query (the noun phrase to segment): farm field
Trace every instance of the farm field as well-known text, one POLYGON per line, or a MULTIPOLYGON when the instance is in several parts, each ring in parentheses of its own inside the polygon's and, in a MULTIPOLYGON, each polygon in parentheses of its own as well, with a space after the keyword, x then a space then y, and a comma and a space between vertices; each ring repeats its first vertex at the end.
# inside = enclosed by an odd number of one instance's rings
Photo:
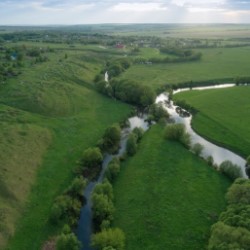
POLYGON ((5 245, 10 237, 8 249, 40 249, 42 243, 50 236, 56 233, 58 228, 52 226, 48 221, 51 207, 54 200, 69 184, 73 177, 73 172, 85 149, 96 144, 108 126, 125 118, 131 110, 130 106, 98 94, 93 87, 93 80, 96 73, 100 71, 103 62, 102 55, 96 56, 95 51, 76 51, 68 49, 64 50, 57 50, 49 55, 49 61, 39 64, 31 65, 27 63, 22 70, 22 74, 14 78, 10 78, 0 86, 0 112, 1 120, 0 127, 1 133, 0 138, 1 160, 0 173, 0 217, 0 249, 5 245), (67 59, 64 58, 67 52, 67 59))
MULTIPOLYGON (((200 61, 180 63, 175 63, 159 64, 147 65, 135 64, 119 77, 123 79, 131 79, 136 80, 144 84, 149 85, 156 89, 167 84, 176 84, 184 82, 217 80, 218 82, 222 81, 223 82, 228 81, 233 82, 237 76, 249 76, 249 63, 248 65, 250 51, 250 47, 242 47, 238 48, 220 48, 198 49, 196 50, 202 53, 202 57, 200 61)), ((149 54, 148 50, 145 54, 149 54)))
POLYGON ((250 86, 240 86, 226 89, 217 89, 202 91, 191 91, 179 93, 174 96, 174 99, 184 100, 199 111, 194 117, 192 121, 192 126, 199 134, 220 145, 222 145, 238 153, 244 157, 248 156, 250 152, 250 129, 249 125, 250 119, 250 102, 249 98, 250 94, 250 86))
POLYGON ((115 215, 114 226, 120 227, 126 234, 126 250, 143 249, 150 249, 154 250, 167 249, 173 250, 184 249, 205 249, 208 242, 210 227, 216 220, 218 215, 225 207, 224 195, 230 183, 228 179, 220 174, 210 167, 202 160, 185 149, 181 144, 171 141, 166 141, 163 137, 163 127, 159 125, 155 125, 145 134, 142 140, 137 153, 134 157, 127 160, 122 166, 122 170, 114 186, 116 212, 115 215))

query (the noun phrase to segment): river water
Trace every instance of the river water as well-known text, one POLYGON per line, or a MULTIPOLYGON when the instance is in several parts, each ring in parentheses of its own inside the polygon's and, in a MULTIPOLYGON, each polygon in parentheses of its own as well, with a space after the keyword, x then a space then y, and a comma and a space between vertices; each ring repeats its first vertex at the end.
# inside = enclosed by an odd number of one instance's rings
MULTIPOLYGON (((97 180, 89 182, 87 186, 84 191, 84 195, 86 200, 86 204, 82 207, 81 212, 79 223, 76 232, 78 240, 83 244, 82 250, 93 250, 90 245, 91 237, 93 231, 92 222, 91 199, 91 194, 96 184, 102 182, 106 168, 113 157, 120 156, 125 152, 126 146, 126 142, 129 134, 135 127, 139 127, 145 130, 145 131, 149 128, 149 124, 144 120, 147 118, 147 114, 139 113, 137 115, 132 117, 128 119, 129 123, 129 127, 123 129, 119 152, 115 155, 105 155, 102 166, 102 170, 97 180)), ((192 116, 186 117, 181 117, 176 111, 176 107, 171 100, 170 104, 166 104, 169 100, 168 93, 163 93, 156 97, 156 103, 161 103, 165 109, 169 112, 171 118, 177 123, 181 123, 185 125, 187 131, 190 135, 191 139, 191 146, 196 143, 200 143, 204 147, 201 154, 201 157, 206 158, 209 156, 212 156, 215 164, 220 165, 223 161, 228 160, 237 165, 241 168, 243 177, 246 177, 245 170, 245 166, 246 162, 243 158, 232 152, 228 150, 218 146, 206 140, 194 132, 191 125, 192 116)), ((206 87, 201 87, 193 88, 193 90, 202 90, 216 88, 234 87, 236 84, 225 84, 221 85, 218 85, 206 87)), ((179 89, 173 92, 174 94, 182 91, 189 91, 190 87, 185 89, 179 89)), ((109 80, 108 79, 105 74, 105 80, 109 80)))
POLYGON ((114 157, 118 157, 124 154, 126 149, 126 144, 128 136, 132 130, 136 127, 140 127, 145 131, 149 128, 149 124, 145 120, 147 116, 142 113, 138 113, 137 115, 132 117, 128 119, 129 127, 124 128, 122 131, 120 146, 118 153, 114 155, 106 154, 103 161, 102 165, 102 169, 98 179, 90 182, 88 184, 84 191, 84 196, 87 203, 82 207, 79 221, 78 226, 76 233, 78 240, 83 244, 82 250, 91 250, 93 249, 90 244, 91 242, 91 236, 93 232, 92 218, 91 203, 91 195, 93 190, 97 184, 103 181, 105 171, 109 163, 114 157))

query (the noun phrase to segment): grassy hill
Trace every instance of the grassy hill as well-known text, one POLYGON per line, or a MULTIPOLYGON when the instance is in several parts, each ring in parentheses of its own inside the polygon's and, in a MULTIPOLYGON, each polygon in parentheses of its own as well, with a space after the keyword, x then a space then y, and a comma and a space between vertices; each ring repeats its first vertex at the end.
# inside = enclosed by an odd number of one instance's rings
POLYGON ((130 111, 130 106, 103 96, 95 91, 92 83, 96 73, 100 71, 105 55, 100 52, 89 51, 89 47, 82 46, 77 52, 65 46, 64 50, 58 49, 48 55, 49 60, 43 63, 31 64, 30 61, 25 61, 21 75, 8 79, 5 83, 0 85, 0 115, 1 119, 0 126, 1 133, 0 138, 0 229, 0 248, 3 249, 9 239, 8 248, 21 250, 34 249, 40 249, 42 243, 47 239, 48 235, 54 234, 58 229, 49 225, 48 220, 51 206, 54 199, 69 184, 73 177, 73 172, 83 152, 86 148, 95 144, 103 134, 106 128, 113 123, 123 120, 130 111), (64 57, 67 52, 67 59, 64 57))
POLYGON ((225 207, 224 195, 230 183, 228 179, 218 173, 203 161, 185 149, 183 146, 176 142, 166 141, 163 137, 163 127, 156 125, 151 128, 145 135, 139 147, 137 154, 122 165, 122 170, 114 186, 116 211, 114 225, 120 227, 126 233, 126 250, 132 250, 137 249, 158 250, 167 249, 172 250, 193 249, 205 249, 208 242, 210 227, 216 220, 218 215, 225 207))
POLYGON ((249 98, 250 94, 250 86, 240 86, 226 89, 218 89, 202 91, 189 91, 180 93, 174 96, 174 98, 184 100, 199 111, 193 118, 192 123, 193 128, 200 134, 211 140, 232 150, 239 153, 244 157, 248 156, 250 153, 250 129, 249 125, 250 119, 250 102, 249 98))

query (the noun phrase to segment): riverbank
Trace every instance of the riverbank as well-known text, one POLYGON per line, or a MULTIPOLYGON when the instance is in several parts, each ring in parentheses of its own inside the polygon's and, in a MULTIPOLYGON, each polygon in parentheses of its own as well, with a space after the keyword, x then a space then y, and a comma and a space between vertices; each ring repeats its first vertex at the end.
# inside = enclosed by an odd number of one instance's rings
POLYGON ((138 153, 123 164, 121 173, 114 185, 114 189, 116 200, 115 205, 117 210, 115 217, 114 225, 119 227, 125 232, 127 240, 127 250, 138 249, 205 249, 209 235, 210 227, 216 220, 218 215, 225 207, 224 195, 230 183, 228 179, 207 165, 205 161, 192 154, 177 142, 166 141, 163 137, 163 127, 160 125, 154 125, 145 135, 138 149, 138 153))
POLYGON ((250 102, 249 98, 250 94, 250 86, 238 86, 238 87, 219 89, 215 89, 203 91, 190 91, 179 93, 174 95, 174 99, 180 100, 184 100, 199 112, 192 118, 192 128, 203 137, 207 138, 210 141, 227 148, 239 154, 245 158, 250 154, 250 129, 249 125, 250 121, 250 114, 249 112, 250 102))

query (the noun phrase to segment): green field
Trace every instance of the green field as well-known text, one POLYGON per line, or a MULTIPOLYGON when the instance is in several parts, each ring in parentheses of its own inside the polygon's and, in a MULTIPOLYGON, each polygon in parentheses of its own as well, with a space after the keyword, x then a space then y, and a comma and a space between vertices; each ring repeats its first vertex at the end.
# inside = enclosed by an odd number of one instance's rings
POLYGON ((42 243, 50 236, 56 233, 58 228, 52 227, 48 220, 50 211, 53 201, 69 184, 73 177, 73 171, 77 166, 77 162, 86 148, 96 144, 108 126, 125 118, 131 110, 130 106, 103 96, 97 93, 93 87, 93 79, 103 66, 104 59, 107 54, 83 46, 77 51, 69 49, 58 49, 48 55, 50 61, 42 63, 30 65, 29 61, 25 61, 25 65, 22 69, 22 74, 17 77, 8 79, 5 83, 0 85, 0 115, 1 119, 0 128, 1 132, 0 139, 0 163, 0 249, 4 246, 11 237, 7 248, 14 250, 40 249, 42 243), (67 52, 67 59, 64 58, 67 52))
POLYGON ((225 89, 218 89, 202 91, 192 91, 179 93, 173 97, 175 98, 184 100, 199 111, 194 117, 192 121, 192 127, 201 135, 242 155, 243 157, 247 157, 250 153, 250 129, 249 125, 250 121, 250 86, 241 86, 225 89))
POLYGON ((166 141, 163 137, 163 126, 157 125, 151 128, 144 136, 140 145, 137 153, 134 157, 127 160, 122 166, 122 170, 114 186, 116 211, 114 225, 120 227, 126 233, 126 250, 132 250, 137 249, 158 250, 167 249, 171 250, 196 249, 206 249, 210 231, 210 227, 216 220, 218 215, 226 207, 224 195, 230 183, 226 177, 221 175, 209 166, 203 161, 185 149, 183 146, 176 142, 166 141))
MULTIPOLYGON (((177 84, 182 82, 199 81, 205 81, 217 79, 230 79, 231 83, 236 76, 249 76, 249 63, 250 47, 243 47, 239 48, 221 48, 201 49, 197 49, 197 51, 202 52, 202 57, 201 61, 190 62, 146 65, 135 64, 124 73, 121 76, 122 79, 131 79, 136 80, 144 84, 149 85, 156 89, 160 86, 167 84, 177 84)), ((144 54, 149 55, 148 50, 144 54)))

